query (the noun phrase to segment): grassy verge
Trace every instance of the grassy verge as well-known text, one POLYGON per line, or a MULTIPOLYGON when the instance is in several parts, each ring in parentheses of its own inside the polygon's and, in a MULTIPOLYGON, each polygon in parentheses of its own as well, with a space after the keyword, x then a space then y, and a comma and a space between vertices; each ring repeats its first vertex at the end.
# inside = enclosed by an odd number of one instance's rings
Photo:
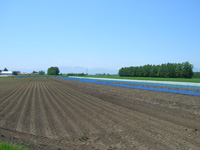
POLYGON ((9 143, 6 143, 0 142, 0 150, 25 150, 27 149, 23 146, 13 146, 9 143))
POLYGON ((97 76, 93 75, 93 76, 91 75, 87 75, 89 76, 83 76, 86 77, 101 78, 105 78, 118 79, 122 79, 137 80, 146 80, 161 81, 168 81, 183 82, 187 82, 200 83, 200 78, 194 78, 190 79, 184 78, 160 78, 156 77, 158 78, 154 77, 128 77, 112 76, 97 76))
POLYGON ((0 78, 6 78, 15 77, 13 76, 1 76, 0 74, 0 78))

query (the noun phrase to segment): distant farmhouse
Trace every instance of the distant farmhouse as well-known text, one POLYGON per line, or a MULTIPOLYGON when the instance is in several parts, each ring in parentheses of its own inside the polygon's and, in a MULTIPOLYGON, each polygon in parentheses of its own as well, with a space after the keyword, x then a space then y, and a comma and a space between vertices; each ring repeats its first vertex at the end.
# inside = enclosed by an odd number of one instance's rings
POLYGON ((39 73, 35 72, 37 73, 32 73, 29 75, 39 75, 39 73))
POLYGON ((8 76, 12 75, 12 71, 4 71, 0 70, 0 75, 3 76, 8 76))
POLYGON ((22 73, 18 72, 18 75, 29 75, 26 73, 22 73))

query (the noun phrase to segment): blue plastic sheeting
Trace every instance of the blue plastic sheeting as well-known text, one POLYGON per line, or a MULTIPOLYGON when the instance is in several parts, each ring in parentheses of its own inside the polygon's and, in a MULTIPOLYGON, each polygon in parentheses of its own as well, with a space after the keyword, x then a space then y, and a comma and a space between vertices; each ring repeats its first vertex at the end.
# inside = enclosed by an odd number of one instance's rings
POLYGON ((164 92, 171 93, 182 94, 187 95, 200 96, 200 91, 183 90, 181 89, 172 89, 161 87, 151 87, 139 85, 130 85, 122 84, 112 83, 100 82, 95 80, 87 79, 75 78, 71 78, 63 77, 63 79, 72 80, 86 82, 94 83, 99 84, 107 85, 116 86, 130 88, 140 89, 147 90, 155 91, 164 92))
POLYGON ((47 78, 45 77, 41 77, 45 79, 47 78))
POLYGON ((61 77, 49 76, 52 78, 58 78, 62 79, 62 77, 61 77))
MULTIPOLYGON (((96 80, 104 82, 118 82, 123 84, 124 83, 138 84, 142 85, 146 85, 149 86, 147 85, 154 86, 168 87, 179 88, 194 89, 200 89, 200 86, 196 86, 182 85, 176 85, 168 84, 154 83, 149 83, 141 82, 127 81, 112 80, 95 79, 87 79, 90 80, 96 80)), ((69 77, 72 78, 74 77, 69 77)))
POLYGON ((16 77, 19 78, 24 78, 26 76, 22 76, 20 77, 16 77))

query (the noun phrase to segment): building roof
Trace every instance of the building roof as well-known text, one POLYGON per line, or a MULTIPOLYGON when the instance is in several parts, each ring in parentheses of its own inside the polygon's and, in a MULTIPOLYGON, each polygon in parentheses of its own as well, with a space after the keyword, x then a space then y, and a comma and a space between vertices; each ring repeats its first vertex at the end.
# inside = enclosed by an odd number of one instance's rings
POLYGON ((1 71, 2 75, 4 73, 12 73, 12 71, 1 71))
POLYGON ((27 75, 27 73, 18 73, 18 75, 27 75))

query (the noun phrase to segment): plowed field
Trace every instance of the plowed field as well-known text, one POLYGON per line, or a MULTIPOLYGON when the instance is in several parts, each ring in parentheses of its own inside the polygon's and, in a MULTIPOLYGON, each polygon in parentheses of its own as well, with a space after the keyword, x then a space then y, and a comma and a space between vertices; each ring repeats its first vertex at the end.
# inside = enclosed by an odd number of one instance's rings
POLYGON ((35 78, 24 78, 20 79, 12 78, 0 78, 0 141, 11 141, 17 145, 25 144, 29 149, 36 150, 75 150, 91 150, 95 149, 104 150, 111 150, 118 149, 122 150, 143 149, 167 149, 200 149, 200 98, 195 96, 191 96, 149 91, 104 85, 100 85, 89 83, 74 81, 70 81, 63 79, 46 78, 46 79, 37 77, 35 78))

